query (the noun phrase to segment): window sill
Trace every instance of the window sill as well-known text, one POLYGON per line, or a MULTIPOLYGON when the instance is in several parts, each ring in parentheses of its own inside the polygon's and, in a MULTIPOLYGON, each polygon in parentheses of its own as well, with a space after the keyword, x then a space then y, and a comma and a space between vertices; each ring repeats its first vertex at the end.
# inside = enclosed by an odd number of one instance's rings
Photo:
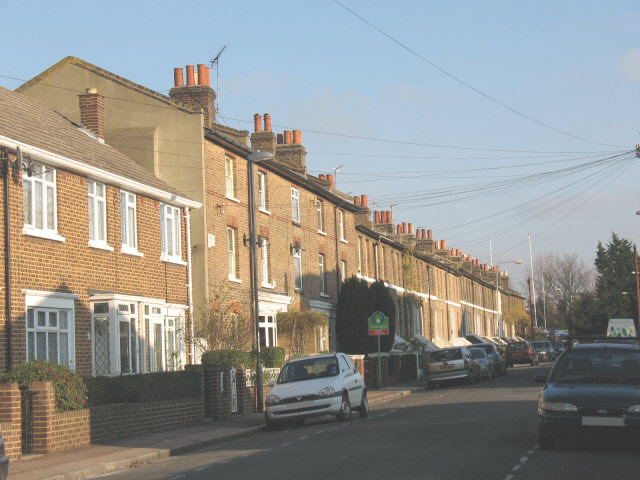
POLYGON ((174 257, 163 255, 161 255, 160 260, 164 262, 185 266, 187 265, 187 262, 183 261, 182 259, 178 257, 174 257))
POLYGON ((50 232, 39 230, 32 229, 25 226, 21 232, 25 235, 46 239, 52 240, 60 242, 65 242, 65 238, 61 236, 54 232, 50 232))
POLYGON ((347 244, 349 243, 346 239, 342 238, 340 238, 340 241, 343 243, 347 244))
POLYGON ((261 212, 267 215, 271 215, 273 214, 269 211, 261 207, 259 207, 259 212, 261 212))
POLYGON ((228 279, 230 281, 236 283, 242 283, 242 281, 241 279, 229 276, 228 279))
POLYGON ((300 227, 302 227, 301 223, 298 221, 292 220, 292 224, 295 226, 300 227))
POLYGON ((272 290, 276 288, 276 285, 274 281, 273 283, 267 284, 263 283, 262 282, 261 287, 266 289, 270 289, 272 290))
POLYGON ((325 293, 320 293, 320 297, 326 298, 330 298, 330 295, 325 293))
POLYGON ((228 196, 227 194, 226 199, 227 199, 232 201, 236 203, 240 203, 240 200, 234 197, 228 196))
POLYGON ((114 248, 105 243, 93 241, 91 239, 87 245, 91 248, 98 249, 108 251, 114 251, 114 248))
POLYGON ((123 245, 120 251, 125 254, 139 257, 143 257, 145 255, 144 254, 136 249, 123 245))
POLYGON ((324 236, 328 236, 327 232, 321 231, 323 230, 318 230, 317 233, 324 236))

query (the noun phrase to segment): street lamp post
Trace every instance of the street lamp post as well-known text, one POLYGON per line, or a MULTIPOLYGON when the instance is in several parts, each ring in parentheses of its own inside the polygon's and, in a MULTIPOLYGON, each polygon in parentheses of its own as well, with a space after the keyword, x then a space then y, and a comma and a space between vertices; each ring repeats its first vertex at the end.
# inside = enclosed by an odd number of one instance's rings
MULTIPOLYGON (((497 306, 498 318, 498 329, 499 333, 498 336, 500 337, 504 336, 504 331, 503 318, 501 308, 501 299, 499 291, 499 271, 496 267, 496 294, 497 300, 496 302, 497 306)), ((502 264, 509 263, 518 264, 522 264, 524 260, 517 260, 501 262, 498 262, 494 265, 497 267, 502 264)))
POLYGON ((255 207, 254 182, 254 171, 253 166, 255 162, 272 159, 274 154, 257 150, 248 155, 248 195, 249 217, 250 257, 251 281, 251 293, 253 308, 256 344, 256 407, 258 412, 263 412, 263 381, 260 351, 259 305, 258 300, 257 265, 257 256, 256 249, 257 245, 256 230, 255 207))

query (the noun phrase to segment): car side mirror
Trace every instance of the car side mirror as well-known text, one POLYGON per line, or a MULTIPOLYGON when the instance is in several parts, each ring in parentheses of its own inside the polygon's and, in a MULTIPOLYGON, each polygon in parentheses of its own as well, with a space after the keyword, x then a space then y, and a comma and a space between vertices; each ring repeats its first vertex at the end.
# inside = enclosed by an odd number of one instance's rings
POLYGON ((537 383, 546 383, 547 381, 547 375, 541 374, 536 374, 534 377, 534 381, 537 383))
POLYGON ((276 385, 276 381, 275 380, 271 380, 268 382, 268 386, 271 388, 272 388, 276 385))

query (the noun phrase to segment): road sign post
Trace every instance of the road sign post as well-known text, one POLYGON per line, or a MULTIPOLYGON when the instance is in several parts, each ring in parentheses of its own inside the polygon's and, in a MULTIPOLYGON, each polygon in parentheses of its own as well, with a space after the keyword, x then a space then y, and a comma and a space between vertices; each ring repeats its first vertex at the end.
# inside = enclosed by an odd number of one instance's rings
POLYGON ((389 335, 389 318, 379 311, 375 311, 368 319, 368 324, 369 336, 377 336, 378 356, 378 386, 381 386, 381 358, 380 335, 389 335))

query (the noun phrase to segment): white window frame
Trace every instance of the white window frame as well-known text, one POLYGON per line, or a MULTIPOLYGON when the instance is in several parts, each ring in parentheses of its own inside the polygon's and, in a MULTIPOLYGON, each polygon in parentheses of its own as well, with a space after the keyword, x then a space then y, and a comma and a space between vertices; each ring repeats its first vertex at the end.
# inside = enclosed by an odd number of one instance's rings
POLYGON ((259 339, 261 347, 273 347, 277 346, 277 319, 276 314, 261 314, 259 317, 259 339))
POLYGON ((142 256, 138 250, 137 233, 137 197, 135 194, 122 190, 120 193, 121 217, 121 230, 122 242, 121 251, 129 254, 142 256))
POLYGON ((106 199, 106 194, 107 188, 105 184, 89 179, 88 184, 89 231, 89 246, 112 251, 114 249, 108 245, 107 238, 107 222, 106 199))
POLYGON ((236 282, 240 281, 239 275, 238 254, 237 231, 235 228, 228 226, 227 229, 227 250, 228 272, 228 279, 236 282))
POLYGON ((338 223, 340 240, 345 243, 348 243, 347 238, 346 240, 345 235, 344 212, 342 210, 338 210, 338 223))
POLYGON ((275 288, 275 284, 273 281, 271 274, 271 255, 269 241, 265 238, 260 238, 260 253, 261 255, 260 260, 261 282, 261 286, 267 288, 275 288))
POLYGON ((164 203, 161 207, 161 260, 183 264, 187 264, 182 260, 181 218, 181 209, 164 203))
POLYGON ((318 226, 318 233, 325 234, 326 236, 326 233, 324 227, 324 204, 323 200, 317 198, 316 203, 317 212, 318 226))
POLYGON ((23 234, 41 237, 61 241, 65 239, 58 234, 57 223, 57 202, 56 169, 47 165, 33 162, 31 172, 23 171, 23 221, 23 234))
POLYGON ((75 300, 80 297, 75 294, 27 290, 22 290, 25 297, 25 362, 38 358, 38 337, 44 335, 45 358, 39 358, 50 362, 49 342, 55 333, 56 339, 57 357, 53 363, 60 363, 60 342, 63 335, 67 335, 67 363, 63 364, 74 370, 76 369, 75 346, 75 300), (38 312, 45 313, 44 325, 38 325, 38 312), (61 327, 61 311, 66 316, 67 324, 66 328, 61 327), (50 324, 50 316, 54 312, 57 317, 57 325, 50 324), (29 310, 33 312, 32 319, 34 323, 30 323, 29 310))
POLYGON ((259 210, 265 213, 270 214, 268 207, 267 176, 265 172, 259 171, 257 172, 258 179, 258 206, 259 210))
POLYGON ((358 236, 357 246, 358 254, 358 273, 362 274, 363 273, 362 266, 362 237, 358 236))
POLYGON ((346 280, 346 261, 342 260, 340 262, 340 277, 343 284, 346 280))
POLYGON ((292 253, 293 253, 294 279, 294 288, 296 292, 301 292, 303 288, 302 259, 302 248, 294 248, 292 253))
POLYGON ((320 296, 327 296, 327 283, 326 270, 325 266, 326 260, 325 255, 320 253, 318 256, 319 278, 320 278, 320 296))
POLYGON ((297 224, 301 224, 300 209, 300 194, 298 189, 291 187, 291 193, 292 215, 292 221, 297 224))
POLYGON ((225 194, 227 198, 237 201, 236 197, 235 182, 235 159, 229 156, 225 156, 225 194))

